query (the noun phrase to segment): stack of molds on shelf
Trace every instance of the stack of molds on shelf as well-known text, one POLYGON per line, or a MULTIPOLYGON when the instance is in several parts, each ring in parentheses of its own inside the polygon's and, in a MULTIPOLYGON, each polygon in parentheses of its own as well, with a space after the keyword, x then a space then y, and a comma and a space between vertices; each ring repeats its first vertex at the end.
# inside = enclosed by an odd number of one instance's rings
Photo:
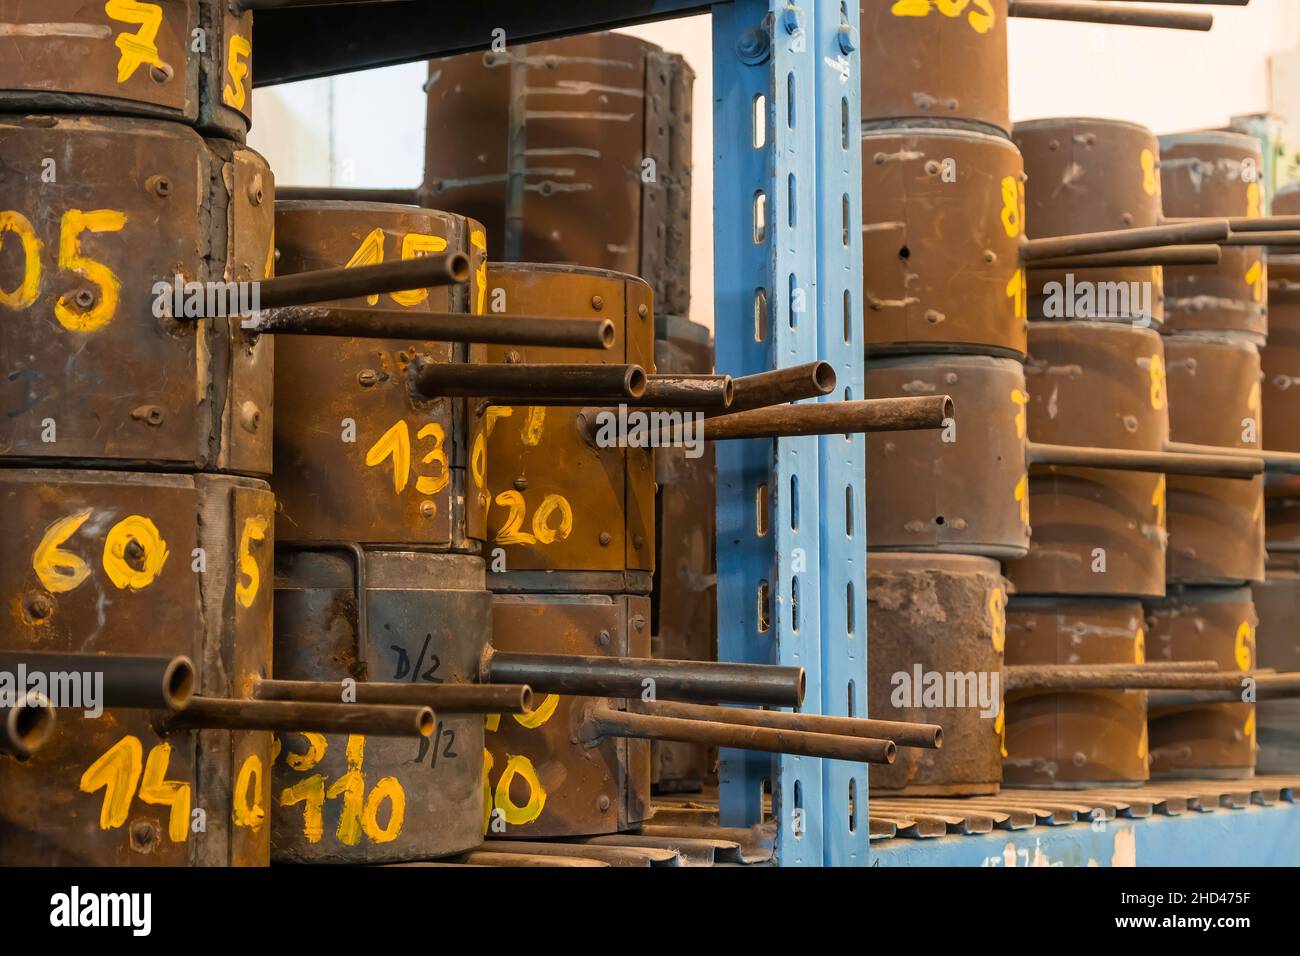
MULTIPOLYGON (((871 771, 873 795, 995 794, 1000 785, 1071 786, 1147 779, 1146 700, 1122 690, 1145 670, 1143 597, 1164 597, 1164 471, 1249 477, 1263 466, 1205 449, 1176 451, 1170 440, 1161 339, 1151 319, 1134 324, 1133 302, 1105 313, 1057 312, 1066 289, 1047 290, 1069 271, 1097 278, 1148 277, 1155 266, 1190 255, 1182 245, 1227 238, 1225 222, 1166 223, 1159 218, 1158 146, 1133 159, 1138 193, 1104 209, 1074 188, 1075 130, 1049 133, 1043 156, 1009 123, 1005 1, 960 12, 901 4, 863 4, 862 32, 877 68, 865 71, 862 98, 864 291, 868 395, 950 393, 958 411, 940 435, 876 435, 868 438, 868 484, 878 505, 868 510, 870 633, 869 704, 872 717, 935 722, 945 729, 941 751, 908 751, 894 766, 871 771), (1067 174, 1047 167, 1063 160, 1067 174)), ((1173 12, 1142 24, 1207 29, 1205 16, 1173 12)), ((1125 12, 1117 8, 1070 14, 1109 23, 1125 12)), ((1022 5, 1015 15, 1047 15, 1022 5)), ((1218 256, 1196 249, 1190 261, 1218 256)))

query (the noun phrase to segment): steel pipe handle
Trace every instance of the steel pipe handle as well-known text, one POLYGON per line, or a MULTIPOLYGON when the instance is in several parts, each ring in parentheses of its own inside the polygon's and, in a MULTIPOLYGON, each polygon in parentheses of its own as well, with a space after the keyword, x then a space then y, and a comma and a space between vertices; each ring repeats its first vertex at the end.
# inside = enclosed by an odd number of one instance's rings
MULTIPOLYGON (((106 708, 136 708, 166 710, 181 710, 192 698, 196 682, 194 667, 189 658, 182 656, 96 654, 3 650, 0 654, 0 671, 17 674, 20 668, 29 673, 76 672, 102 676, 102 699, 96 702, 106 708)), ((24 683, 19 690, 26 690, 24 683)))
POLYGON ((1022 18, 1045 19, 1078 22, 1200 31, 1209 31, 1213 25, 1213 14, 1199 12, 1155 10, 1091 2, 1066 2, 1062 0, 1010 0, 1008 16, 1022 18))
POLYGON ((1029 264, 1041 260, 1173 245, 1219 243, 1228 238, 1230 230, 1226 219, 1204 219, 1154 226, 1025 240, 1021 247, 1023 260, 1029 264))
MULTIPOLYGON (((707 440, 720 440, 938 429, 954 417, 954 404, 950 396, 941 395, 779 405, 707 418, 702 428, 702 437, 707 440)), ((679 438, 671 428, 668 433, 671 439, 679 438)))
POLYGON ((639 698, 649 689, 655 698, 715 703, 719 702, 763 704, 773 706, 798 706, 802 703, 807 679, 801 667, 755 664, 507 652, 489 648, 481 666, 480 680, 485 683, 529 684, 536 692, 598 697, 639 698))
POLYGON ((562 404, 585 404, 601 400, 638 399, 645 393, 648 377, 640 365, 564 364, 488 364, 419 362, 413 368, 413 389, 424 398, 453 397, 483 398, 495 403, 525 402, 543 406, 553 399, 562 404))
POLYGON ((258 293, 259 308, 271 308, 327 302, 377 294, 443 286, 467 282, 471 273, 468 256, 460 252, 445 252, 409 259, 355 267, 342 267, 302 272, 261 280, 258 293))
POLYGON ((1126 471, 1152 472, 1232 479, 1249 479, 1264 473, 1264 461, 1260 456, 1228 454, 1208 450, 1211 446, 1191 446, 1201 450, 1195 452, 1178 450, 1154 451, 1102 448, 1029 442, 1027 446, 1027 464, 1033 465, 1092 468, 1126 471))
POLYGON ((160 733, 201 729, 294 731, 400 737, 428 737, 435 726, 435 716, 431 708, 353 703, 326 703, 217 698, 194 696, 185 710, 160 716, 154 720, 160 733))
POLYGON ((656 740, 670 740, 732 748, 879 764, 892 764, 897 754, 892 740, 880 740, 708 721, 649 715, 598 707, 590 711, 579 730, 579 738, 591 746, 605 737, 626 737, 656 740))
POLYGON ((257 700, 270 700, 327 703, 343 703, 348 693, 356 694, 352 702, 360 703, 434 708, 437 713, 526 713, 532 709, 532 689, 526 685, 471 684, 465 683, 421 683, 360 681, 347 686, 338 681, 303 681, 263 679, 254 684, 253 695, 257 700))

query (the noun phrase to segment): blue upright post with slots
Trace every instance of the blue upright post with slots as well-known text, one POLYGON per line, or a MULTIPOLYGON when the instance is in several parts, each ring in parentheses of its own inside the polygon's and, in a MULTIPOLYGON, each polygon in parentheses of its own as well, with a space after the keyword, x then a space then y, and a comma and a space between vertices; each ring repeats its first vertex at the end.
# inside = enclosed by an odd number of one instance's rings
MULTIPOLYGON (((831 358, 841 376, 838 397, 863 390, 859 332, 844 341, 844 302, 855 303, 861 284, 860 235, 851 225, 860 207, 860 149, 857 136, 857 66, 852 37, 857 7, 832 0, 806 0, 803 6, 772 0, 739 0, 713 9, 715 186, 715 327, 718 366, 739 374, 831 358)), ((804 712, 864 712, 865 575, 862 558, 864 475, 862 442, 837 436, 727 442, 717 448, 719 659, 803 666, 809 675, 804 712)), ((720 762, 722 824, 742 827, 760 821, 765 781, 770 781, 778 865, 866 864, 866 777, 861 768, 808 758, 723 751, 720 762)))

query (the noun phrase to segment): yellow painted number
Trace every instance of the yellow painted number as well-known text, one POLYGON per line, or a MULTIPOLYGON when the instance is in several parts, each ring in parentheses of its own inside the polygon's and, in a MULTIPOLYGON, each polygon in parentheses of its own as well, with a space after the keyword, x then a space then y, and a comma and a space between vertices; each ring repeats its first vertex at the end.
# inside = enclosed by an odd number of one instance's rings
POLYGON ((112 210, 99 210, 88 212, 69 209, 62 218, 58 263, 60 268, 68 270, 88 280, 99 289, 93 303, 87 310, 74 309, 69 303, 66 292, 56 301, 54 310, 57 320, 68 330, 78 332, 92 332, 104 326, 114 317, 119 300, 121 284, 117 276, 107 266, 81 255, 81 234, 87 231, 99 233, 120 231, 126 223, 126 214, 112 210))
POLYGON ((119 34, 114 41, 120 52, 116 79, 119 84, 126 82, 142 64, 163 67, 156 44, 156 38, 163 19, 163 9, 156 3, 137 2, 133 0, 108 0, 104 8, 108 16, 120 22, 139 25, 140 29, 134 34, 124 32, 119 34))
POLYGON ((38 295, 41 275, 40 256, 42 245, 29 219, 16 210, 0 210, 0 250, 2 250, 7 235, 11 233, 15 235, 22 249, 23 257, 22 279, 13 290, 0 289, 0 306, 15 310, 26 309, 32 305, 38 295))
POLYGON ((243 110, 246 102, 246 90, 244 84, 248 71, 247 58, 251 56, 252 50, 249 40, 235 33, 229 40, 226 66, 231 82, 223 85, 223 103, 238 110, 243 110))
POLYGON ((122 738, 86 769, 80 780, 80 790, 89 794, 104 788, 104 797, 100 814, 100 828, 106 830, 120 827, 128 821, 131 803, 137 794, 146 804, 170 807, 167 836, 174 842, 183 843, 188 839, 192 789, 189 783, 165 780, 172 748, 165 742, 151 748, 147 760, 143 760, 143 746, 137 737, 129 735, 122 738))
POLYGON ((260 569, 257 561, 252 554, 254 545, 265 541, 270 519, 264 515, 253 515, 245 519, 239 545, 239 577, 236 582, 235 593, 238 603, 245 608, 251 607, 258 593, 260 586, 260 569))
POLYGON ((1244 671, 1250 670, 1252 663, 1253 629, 1249 621, 1242 621, 1236 632, 1234 642, 1234 658, 1239 668, 1244 671))

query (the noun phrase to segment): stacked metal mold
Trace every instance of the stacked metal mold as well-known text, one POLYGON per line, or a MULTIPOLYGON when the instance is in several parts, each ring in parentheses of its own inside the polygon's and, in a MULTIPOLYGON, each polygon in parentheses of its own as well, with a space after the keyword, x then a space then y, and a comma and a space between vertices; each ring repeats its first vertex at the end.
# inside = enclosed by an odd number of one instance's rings
POLYGON ((2 19, 19 27, 0 37, 0 244, 0 351, 6 359, 6 413, 0 426, 3 502, 11 542, 0 562, 12 618, 2 654, 5 669, 102 679, 97 707, 55 698, 59 724, 39 750, 0 760, 0 861, 23 864, 166 865, 265 865, 269 858, 273 729, 335 728, 415 736, 429 732, 427 710, 268 703, 252 699, 253 687, 271 672, 273 499, 267 480, 271 472, 272 357, 270 339, 246 323, 245 291, 261 289, 263 304, 309 302, 322 295, 314 279, 288 288, 266 278, 272 273, 273 177, 263 158, 242 144, 248 123, 250 15, 234 16, 227 4, 198 0, 135 11, 130 5, 26 4, 6 1, 2 19))
MULTIPOLYGON (((1009 688, 1068 690, 1080 682, 1080 665, 1098 665, 1123 685, 1116 668, 1141 662, 1141 593, 1163 591, 1163 469, 1248 475, 1262 466, 1171 447, 1164 407, 1158 333, 1116 325, 1043 323, 1042 282, 1051 274, 1100 266, 1151 265, 1206 255, 1167 246, 1227 239, 1224 222, 1168 223, 1101 214, 1035 231, 1039 202, 1027 205, 1036 181, 1008 122, 1005 18, 1008 14, 1207 30, 1206 15, 1163 10, 1149 17, 1131 10, 991 2, 940 9, 928 4, 862 5, 863 35, 881 68, 863 72, 863 253, 868 395, 950 393, 959 411, 940 436, 899 434, 868 438, 868 484, 889 506, 868 509, 871 716, 933 722, 945 727, 943 751, 911 752, 892 767, 872 770, 872 794, 994 794, 1002 781, 1043 785, 1043 773, 1019 775, 1015 748, 1047 746, 1040 732, 1005 726, 1000 694, 1009 688), (1119 642, 1101 641, 1089 653, 1074 655, 1069 634, 1111 632, 1120 616, 1133 625, 1119 642), (1084 385, 1082 368, 1052 369, 1061 354, 1078 346, 1097 362, 1084 385), (1068 603, 1011 600, 1001 563, 1015 590, 1031 595, 1071 595, 1068 603), (1108 550, 1109 575, 1092 576, 1098 546, 1108 550), (1052 397, 1060 371, 1073 401, 1052 397)), ((1089 756, 1060 780, 1145 779, 1144 718, 1128 710, 1132 728, 1101 746, 1125 757, 1089 756)), ((1036 722, 1051 721, 1052 702, 1042 699, 1036 722)), ((1066 742, 1068 763, 1075 764, 1076 743, 1066 742)))

